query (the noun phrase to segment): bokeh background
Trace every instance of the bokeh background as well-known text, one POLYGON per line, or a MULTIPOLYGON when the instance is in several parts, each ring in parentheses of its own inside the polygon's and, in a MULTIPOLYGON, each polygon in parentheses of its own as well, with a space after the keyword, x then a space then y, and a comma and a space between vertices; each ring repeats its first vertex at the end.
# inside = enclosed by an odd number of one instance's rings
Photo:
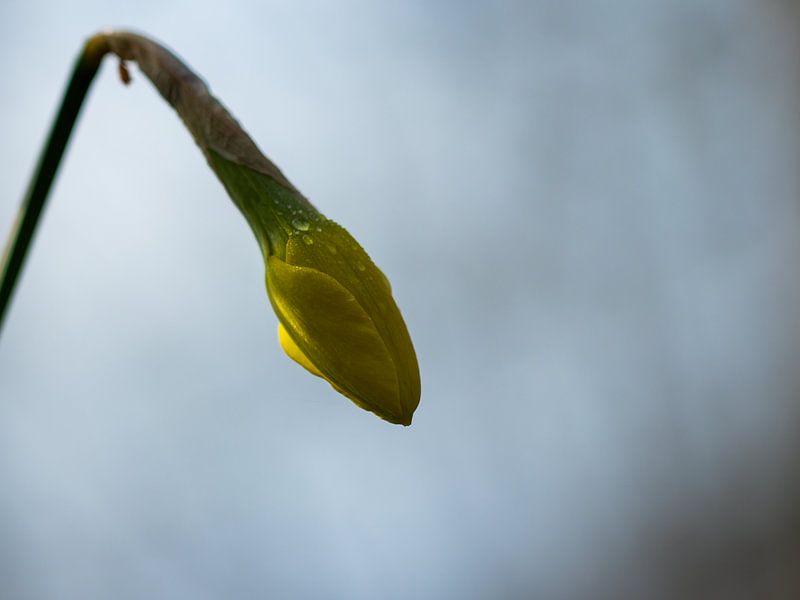
POLYGON ((355 407, 283 356, 264 288, 262 259, 252 235, 173 113, 135 68, 133 85, 121 86, 112 59, 103 66, 73 139, 0 341, 0 598, 179 598, 474 599, 515 598, 800 598, 800 78, 800 6, 792 1, 658 0, 487 2, 135 2, 0 2, 0 235, 7 233, 79 46, 88 35, 105 26, 131 26, 166 42, 201 74, 267 153, 323 212, 347 226, 389 276, 419 353, 424 394, 412 428, 394 427, 355 407))

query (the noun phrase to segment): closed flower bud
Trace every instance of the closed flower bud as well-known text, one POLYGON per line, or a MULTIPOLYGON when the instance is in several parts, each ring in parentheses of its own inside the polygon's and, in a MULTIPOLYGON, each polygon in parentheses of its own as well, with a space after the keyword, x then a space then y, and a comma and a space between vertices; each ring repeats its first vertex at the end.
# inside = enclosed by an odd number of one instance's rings
POLYGON ((310 372, 325 379, 339 392, 361 407, 392 423, 409 425, 420 398, 419 370, 413 346, 401 314, 393 299, 389 282, 363 249, 344 228, 321 215, 295 190, 266 175, 212 153, 211 162, 232 197, 251 225, 265 256, 267 293, 279 320, 279 340, 286 353, 310 372))
MULTIPOLYGON (((258 241, 265 259, 267 293, 279 320, 279 341, 288 355, 312 373, 324 379, 359 406, 392 423, 409 425, 420 398, 419 370, 414 349, 402 317, 394 301, 387 279, 345 229, 321 215, 260 150, 225 108, 210 93, 206 85, 180 59, 155 41, 130 32, 103 32, 88 41, 86 55, 99 56, 110 50, 124 60, 135 60, 160 93, 178 112, 210 165, 249 224, 258 241)), ((120 70, 126 83, 130 78, 123 62, 120 70)))
POLYGON ((325 379, 337 390, 361 407, 392 423, 409 425, 419 401, 420 385, 416 356, 403 319, 392 297, 388 281, 346 230, 328 219, 316 223, 312 232, 292 234, 287 243, 285 260, 271 255, 267 260, 267 291, 280 322, 279 331, 280 341, 287 354, 311 372, 325 379))

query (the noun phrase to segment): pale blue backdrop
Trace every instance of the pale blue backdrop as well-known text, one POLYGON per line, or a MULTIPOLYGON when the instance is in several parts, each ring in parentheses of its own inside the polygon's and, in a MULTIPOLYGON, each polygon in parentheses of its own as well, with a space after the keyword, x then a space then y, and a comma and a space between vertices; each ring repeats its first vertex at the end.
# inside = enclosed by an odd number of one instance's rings
POLYGON ((412 428, 393 427, 356 408, 282 355, 264 288, 262 259, 249 231, 174 114, 133 67, 134 84, 121 86, 112 60, 105 64, 88 101, 0 340, 0 597, 4 599, 202 599, 797 598, 800 594, 800 161, 800 15, 795 2, 741 0, 461 2, 73 2, 2 0, 0 18, 0 237, 9 229, 71 64, 83 39, 105 25, 134 27, 167 42, 205 78, 265 151, 324 213, 346 225, 388 275, 417 347, 424 393, 412 428))

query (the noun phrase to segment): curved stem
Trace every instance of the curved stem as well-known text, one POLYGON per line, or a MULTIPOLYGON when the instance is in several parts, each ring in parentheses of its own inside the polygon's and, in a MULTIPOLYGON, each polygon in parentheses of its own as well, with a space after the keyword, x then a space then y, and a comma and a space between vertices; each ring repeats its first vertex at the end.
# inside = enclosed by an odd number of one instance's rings
POLYGON ((85 46, 75 65, 60 107, 19 210, 0 263, 0 331, 11 298, 58 168, 86 95, 97 71, 103 56, 107 50, 104 46, 90 40, 85 46))
POLYGON ((124 31, 100 32, 88 40, 76 64, 56 118, 19 211, 0 265, 0 328, 34 234, 51 186, 88 90, 104 55, 108 53, 116 54, 121 59, 120 72, 123 82, 128 83, 129 77, 123 61, 134 60, 166 101, 176 110, 215 172, 225 185, 225 177, 220 173, 214 157, 220 157, 268 177, 292 193, 296 201, 304 208, 314 210, 309 201, 290 183, 277 166, 266 157, 234 118, 210 92, 205 83, 175 55, 162 45, 142 35, 124 31))

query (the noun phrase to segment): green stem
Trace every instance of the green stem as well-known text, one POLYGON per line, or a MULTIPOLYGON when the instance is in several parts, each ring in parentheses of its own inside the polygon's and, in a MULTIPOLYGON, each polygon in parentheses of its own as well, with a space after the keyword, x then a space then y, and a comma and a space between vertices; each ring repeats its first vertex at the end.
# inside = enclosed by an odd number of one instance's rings
POLYGON ((84 100, 102 59, 107 50, 103 45, 90 40, 85 46, 75 65, 58 113, 42 152, 11 232, 0 265, 0 330, 2 330, 3 320, 47 199, 48 195, 84 100))

